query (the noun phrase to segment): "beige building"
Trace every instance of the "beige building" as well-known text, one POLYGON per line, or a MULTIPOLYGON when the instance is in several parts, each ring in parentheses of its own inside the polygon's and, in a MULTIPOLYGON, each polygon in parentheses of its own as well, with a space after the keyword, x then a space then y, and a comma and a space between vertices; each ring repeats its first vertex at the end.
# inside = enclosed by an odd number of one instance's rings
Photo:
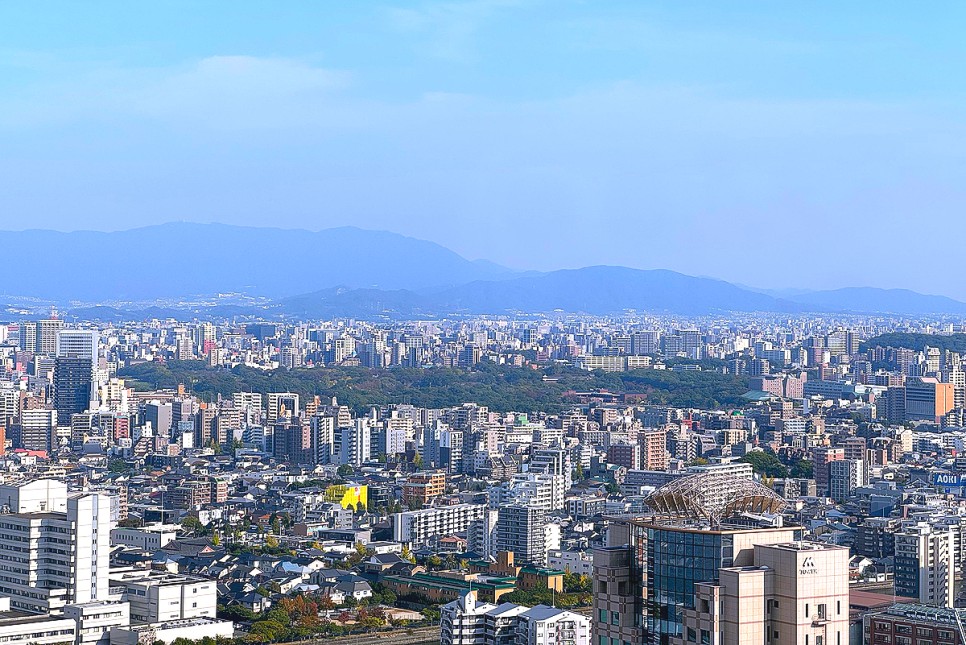
POLYGON ((849 642, 848 548, 809 542, 791 542, 776 544, 759 544, 754 547, 754 563, 750 566, 721 568, 718 583, 696 583, 694 608, 683 611, 683 634, 670 642, 680 645, 687 643, 705 643, 709 645, 721 645, 733 643, 769 643, 773 645, 844 645, 849 642))

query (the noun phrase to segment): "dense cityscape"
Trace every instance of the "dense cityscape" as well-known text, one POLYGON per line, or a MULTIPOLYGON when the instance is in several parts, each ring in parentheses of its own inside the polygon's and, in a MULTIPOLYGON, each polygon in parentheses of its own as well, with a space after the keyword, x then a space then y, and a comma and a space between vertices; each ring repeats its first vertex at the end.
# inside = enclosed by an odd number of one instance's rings
POLYGON ((966 94, 958 81, 966 64, 966 3, 462 0, 154 2, 46 0, 0 5, 0 645, 711 645, 966 645, 966 285, 951 262, 966 231, 966 94))
POLYGON ((156 320, 124 323, 66 322, 54 312, 43 319, 0 326, 3 473, 0 480, 2 636, 13 643, 283 642, 377 632, 408 642, 480 645, 515 643, 867 643, 915 632, 916 643, 961 643, 966 570, 963 443, 966 439, 966 327, 943 320, 859 316, 683 318, 653 316, 482 318, 389 323, 337 320, 302 323, 156 320))

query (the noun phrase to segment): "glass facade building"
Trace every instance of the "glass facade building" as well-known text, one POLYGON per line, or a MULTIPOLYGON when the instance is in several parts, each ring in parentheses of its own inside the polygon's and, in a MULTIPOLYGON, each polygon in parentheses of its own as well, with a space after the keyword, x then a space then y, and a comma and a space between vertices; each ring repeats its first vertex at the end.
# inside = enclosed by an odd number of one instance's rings
POLYGON ((653 528, 647 530, 647 569, 648 593, 645 605, 645 625, 653 643, 667 644, 670 638, 682 634, 682 608, 694 608, 694 583, 717 581, 720 568, 733 566, 734 553, 733 536, 717 532, 699 531, 686 531, 653 528))
POLYGON ((644 628, 644 642, 653 645, 668 645, 672 638, 683 635, 683 610, 694 608, 695 584, 705 582, 717 582, 721 568, 747 565, 754 544, 801 539, 801 528, 778 529, 722 528, 718 530, 686 525, 641 524, 632 525, 630 543, 643 589, 640 623, 644 628))

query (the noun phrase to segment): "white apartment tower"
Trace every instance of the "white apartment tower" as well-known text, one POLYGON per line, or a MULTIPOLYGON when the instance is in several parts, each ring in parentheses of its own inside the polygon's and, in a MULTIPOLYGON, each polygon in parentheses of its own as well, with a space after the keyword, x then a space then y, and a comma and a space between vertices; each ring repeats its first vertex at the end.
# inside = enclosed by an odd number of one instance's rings
POLYGON ((96 493, 80 493, 68 495, 66 483, 54 480, 36 480, 26 483, 0 486, 0 560, 7 564, 0 580, 0 594, 10 597, 12 608, 35 613, 60 613, 65 604, 82 603, 107 599, 111 519, 111 501, 109 497, 96 493))
POLYGON ((906 526, 900 531, 895 533, 895 593, 899 595, 916 598, 923 604, 941 607, 954 607, 954 573, 956 566, 955 534, 949 526, 919 522, 913 525, 906 526))

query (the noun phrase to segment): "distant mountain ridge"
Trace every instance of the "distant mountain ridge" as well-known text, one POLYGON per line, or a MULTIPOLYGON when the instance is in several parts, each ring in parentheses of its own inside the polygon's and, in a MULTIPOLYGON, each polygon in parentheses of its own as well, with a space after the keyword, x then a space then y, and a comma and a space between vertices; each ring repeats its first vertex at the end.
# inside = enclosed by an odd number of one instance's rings
POLYGON ((318 232, 210 224, 172 223, 115 232, 78 231, 66 233, 46 230, 0 231, 0 242, 8 265, 37 267, 43 271, 30 285, 31 295, 57 300, 104 301, 123 299, 148 300, 230 292, 244 292, 278 298, 339 285, 355 288, 391 289, 437 287, 499 277, 510 272, 496 264, 472 262, 435 243, 386 232, 343 227, 318 232))
POLYGON ((966 314, 966 303, 942 296, 926 295, 906 290, 857 287, 820 291, 754 289, 711 278, 697 277, 662 269, 643 270, 616 266, 594 266, 545 272, 515 272, 483 259, 471 261, 438 244, 387 232, 347 227, 310 231, 209 224, 173 223, 115 232, 0 231, 0 240, 8 266, 32 269, 29 281, 8 282, 5 292, 60 302, 110 303, 124 300, 161 304, 150 309, 131 310, 101 306, 77 308, 74 315, 121 321, 125 316, 249 316, 394 318, 560 311, 593 314, 608 314, 631 310, 690 315, 731 312, 829 312, 917 314, 966 314), (177 300, 220 293, 242 293, 260 297, 269 304, 178 305, 177 300))

